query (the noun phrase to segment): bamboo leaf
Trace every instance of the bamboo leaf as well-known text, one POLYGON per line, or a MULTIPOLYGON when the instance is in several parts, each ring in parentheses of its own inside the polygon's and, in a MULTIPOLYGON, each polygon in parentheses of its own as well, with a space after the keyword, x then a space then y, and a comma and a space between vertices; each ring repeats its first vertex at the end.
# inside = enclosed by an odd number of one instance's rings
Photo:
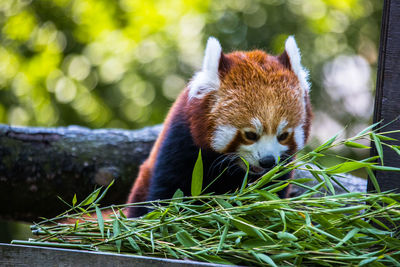
POLYGON ((187 232, 184 230, 180 230, 176 235, 177 240, 185 247, 193 247, 199 245, 197 241, 187 232))
POLYGON ((359 266, 363 266, 371 263, 377 260, 379 258, 377 257, 370 257, 372 258, 368 258, 363 260, 359 263, 359 266))
MULTIPOLYGON (((120 233, 120 228, 119 223, 117 218, 113 220, 113 236, 115 237, 119 236, 121 232, 120 233)), ((115 241, 118 253, 120 253, 121 247, 121 243, 123 242, 119 239, 115 240, 115 241)))
POLYGON ((290 233, 286 232, 278 232, 277 235, 278 239, 280 239, 286 241, 296 241, 299 239, 296 236, 290 233))
POLYGON ((335 247, 339 247, 341 246, 356 235, 359 231, 361 229, 357 228, 353 228, 352 230, 348 232, 344 238, 336 245, 335 246, 335 247))
POLYGON ((346 146, 355 148, 366 149, 370 149, 370 147, 362 144, 350 141, 348 141, 344 143, 346 146))
POLYGON ((375 189, 379 194, 381 191, 379 184, 377 181, 377 180, 373 172, 370 167, 369 169, 367 166, 366 170, 371 182, 372 182, 373 185, 375 189))
POLYGON ((74 231, 77 231, 79 222, 79 220, 76 220, 74 226, 74 231))
POLYGON ((254 253, 253 255, 257 256, 255 257, 262 261, 270 265, 270 266, 277 267, 277 266, 273 260, 267 255, 262 253, 254 253))
POLYGON ((96 199, 100 192, 101 188, 101 187, 97 189, 93 192, 78 205, 79 206, 86 206, 92 204, 96 199))
POLYGON ((332 174, 347 173, 364 167, 373 165, 371 164, 373 163, 365 163, 352 161, 348 161, 348 162, 341 163, 331 167, 330 167, 324 170, 328 174, 332 174))
POLYGON ((130 245, 134 250, 135 251, 141 252, 139 251, 141 251, 139 246, 137 244, 132 237, 127 237, 127 239, 130 244, 130 245))
POLYGON ((192 177, 191 192, 192 196, 197 196, 201 194, 203 181, 203 164, 202 159, 201 150, 199 150, 198 157, 195 164, 192 175, 192 177))
POLYGON ((241 159, 246 166, 246 172, 244 177, 243 180, 240 190, 240 192, 244 192, 243 191, 247 184, 247 180, 249 172, 249 164, 245 159, 241 157, 241 159))
POLYGON ((327 141, 315 149, 313 149, 315 150, 313 151, 317 153, 322 151, 325 150, 331 146, 336 139, 339 134, 336 134, 335 136, 331 138, 327 141))
POLYGON ((258 237, 262 239, 263 240, 265 240, 265 238, 263 234, 258 230, 256 226, 252 225, 251 223, 244 219, 239 217, 235 217, 237 218, 233 218, 233 225, 238 229, 242 231, 250 236, 258 237))
POLYGON ((217 253, 221 250, 225 241, 226 237, 227 236, 230 224, 230 221, 228 220, 224 227, 223 233, 222 233, 219 244, 218 243, 217 253))
POLYGON ((370 168, 376 170, 387 171, 391 171, 400 172, 400 168, 396 167, 385 166, 377 165, 370 165, 370 168))
POLYGON ((175 192, 172 198, 172 199, 176 199, 181 198, 185 195, 184 194, 182 190, 178 188, 175 192))
POLYGON ((282 210, 279 211, 283 224, 283 232, 285 232, 287 227, 286 224, 286 219, 285 212, 282 210))
POLYGON ((75 193, 72 201, 72 206, 75 207, 76 202, 77 204, 77 198, 75 193))
POLYGON ((101 201, 108 191, 111 186, 113 185, 115 180, 112 180, 106 188, 102 193, 94 202, 94 204, 96 204, 100 201, 101 201))
POLYGON ((375 134, 380 140, 385 141, 398 141, 397 139, 386 136, 379 134, 375 134))
POLYGON ((379 122, 375 123, 367 127, 355 136, 356 138, 363 135, 380 124, 382 122, 379 122))
POLYGON ((209 262, 215 264, 221 264, 230 265, 234 265, 233 263, 222 258, 216 255, 210 255, 204 254, 202 255, 196 255, 196 257, 204 261, 209 262))
POLYGON ((372 133, 369 134, 372 136, 372 137, 375 144, 376 149, 379 156, 382 164, 380 165, 383 165, 384 164, 383 159, 383 150, 381 142, 379 138, 378 138, 376 134, 372 133))
POLYGON ((103 239, 104 237, 104 222, 103 217, 101 211, 98 206, 95 207, 97 219, 99 227, 102 237, 103 239))

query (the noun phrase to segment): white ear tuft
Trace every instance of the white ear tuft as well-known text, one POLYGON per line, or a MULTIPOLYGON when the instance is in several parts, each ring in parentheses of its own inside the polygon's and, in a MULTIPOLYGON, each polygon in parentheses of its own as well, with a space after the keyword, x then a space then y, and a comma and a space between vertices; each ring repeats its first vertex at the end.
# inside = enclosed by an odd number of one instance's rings
POLYGON ((222 51, 221 45, 217 39, 213 37, 209 37, 206 47, 203 62, 202 70, 195 75, 192 79, 189 85, 189 99, 194 98, 203 98, 206 94, 219 88, 220 82, 218 72, 219 64, 222 51))
POLYGON ((212 37, 209 37, 206 47, 205 51, 205 55, 203 61, 203 65, 202 70, 205 71, 218 72, 219 61, 221 56, 222 48, 219 42, 216 38, 212 37))
POLYGON ((309 91, 310 85, 308 81, 308 72, 301 64, 301 56, 300 51, 293 36, 289 36, 286 41, 285 44, 285 50, 289 58, 291 67, 293 71, 297 76, 300 82, 301 87, 307 92, 309 91))

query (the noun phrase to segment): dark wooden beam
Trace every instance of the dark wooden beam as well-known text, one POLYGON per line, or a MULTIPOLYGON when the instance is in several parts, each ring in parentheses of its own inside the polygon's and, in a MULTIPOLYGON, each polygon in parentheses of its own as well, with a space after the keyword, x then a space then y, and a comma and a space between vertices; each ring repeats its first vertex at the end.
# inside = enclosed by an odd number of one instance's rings
POLYGON ((161 267, 168 266, 191 267, 212 266, 218 266, 222 267, 227 265, 212 264, 188 260, 165 259, 152 257, 148 257, 101 252, 97 252, 83 251, 71 249, 62 249, 41 247, 1 244, 0 242, 0 266, 115 266, 126 267, 124 266, 150 267, 157 266, 161 267))
MULTIPOLYGON (((383 131, 400 130, 400 120, 398 119, 400 115, 400 1, 396 0, 385 0, 384 3, 381 27, 380 45, 378 66, 374 116, 374 122, 382 121, 381 125, 395 121, 381 130, 383 131)), ((400 178, 398 173, 392 172, 386 172, 378 171, 376 175, 382 191, 391 190, 395 190, 400 193, 400 178)), ((400 167, 400 158, 396 152, 387 147, 384 147, 384 164, 388 166, 400 167)), ((368 191, 374 191, 372 183, 368 183, 368 191)), ((400 133, 392 135, 392 137, 400 140, 400 133)), ((371 154, 376 156, 376 149, 372 148, 371 154)), ((400 145, 400 141, 391 142, 391 144, 400 145)))

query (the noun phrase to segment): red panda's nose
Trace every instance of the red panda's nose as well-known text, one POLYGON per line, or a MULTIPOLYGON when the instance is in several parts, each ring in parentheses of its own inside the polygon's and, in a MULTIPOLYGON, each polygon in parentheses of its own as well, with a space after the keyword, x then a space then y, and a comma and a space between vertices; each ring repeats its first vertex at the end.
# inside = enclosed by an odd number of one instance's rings
POLYGON ((259 163, 262 168, 267 168, 265 169, 273 167, 275 163, 275 159, 274 157, 269 155, 264 157, 259 160, 259 163))

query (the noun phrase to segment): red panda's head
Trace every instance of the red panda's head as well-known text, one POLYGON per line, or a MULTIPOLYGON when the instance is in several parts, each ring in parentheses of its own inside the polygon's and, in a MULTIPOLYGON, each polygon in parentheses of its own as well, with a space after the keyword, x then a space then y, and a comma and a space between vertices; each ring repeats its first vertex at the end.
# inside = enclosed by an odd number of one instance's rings
POLYGON ((303 147, 309 134, 311 111, 309 100, 309 84, 307 80, 308 73, 302 66, 300 62, 300 53, 294 38, 290 37, 286 40, 284 53, 279 56, 273 56, 259 50, 244 52, 240 51, 224 54, 219 43, 215 38, 210 37, 207 44, 202 70, 195 75, 188 86, 188 110, 192 135, 198 146, 210 148, 220 153, 233 153, 246 159, 252 167, 253 172, 261 172, 273 166, 280 159, 291 155, 303 147))

